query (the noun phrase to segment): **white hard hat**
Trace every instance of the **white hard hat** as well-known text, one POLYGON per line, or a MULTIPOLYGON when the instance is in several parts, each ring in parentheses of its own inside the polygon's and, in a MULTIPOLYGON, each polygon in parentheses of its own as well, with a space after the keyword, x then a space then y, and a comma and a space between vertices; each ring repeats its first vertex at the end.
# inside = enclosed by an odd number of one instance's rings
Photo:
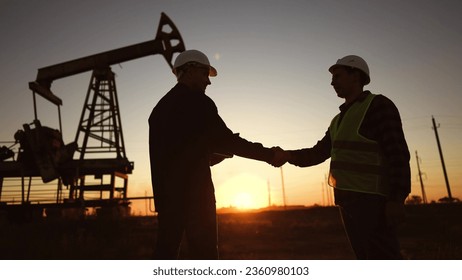
POLYGON ((365 85, 369 84, 370 82, 370 77, 369 68, 365 60, 362 58, 358 56, 354 55, 349 55, 337 60, 336 64, 332 65, 329 69, 329 73, 330 71, 332 74, 333 69, 338 66, 345 66, 354 68, 358 69, 364 73, 365 75, 366 73, 366 78, 365 85))
POLYGON ((209 67, 209 76, 213 76, 211 77, 217 76, 217 70, 212 66, 210 64, 209 60, 205 54, 197 50, 187 50, 179 54, 175 60, 173 67, 173 73, 176 74, 176 69, 188 63, 198 63, 209 67))

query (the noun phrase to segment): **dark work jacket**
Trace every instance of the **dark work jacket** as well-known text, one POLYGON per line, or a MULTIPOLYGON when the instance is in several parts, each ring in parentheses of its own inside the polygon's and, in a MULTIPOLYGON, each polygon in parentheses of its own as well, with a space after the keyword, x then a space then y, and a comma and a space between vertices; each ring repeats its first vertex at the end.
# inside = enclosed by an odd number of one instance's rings
POLYGON ((162 98, 154 108, 149 118, 149 137, 151 176, 154 196, 157 213, 167 206, 186 208, 191 203, 215 203, 214 188, 211 176, 210 163, 212 155, 216 153, 234 155, 267 162, 271 161, 274 154, 272 150, 264 147, 260 144, 250 142, 233 133, 226 125, 219 115, 215 104, 204 92, 193 91, 183 84, 178 83, 162 98))

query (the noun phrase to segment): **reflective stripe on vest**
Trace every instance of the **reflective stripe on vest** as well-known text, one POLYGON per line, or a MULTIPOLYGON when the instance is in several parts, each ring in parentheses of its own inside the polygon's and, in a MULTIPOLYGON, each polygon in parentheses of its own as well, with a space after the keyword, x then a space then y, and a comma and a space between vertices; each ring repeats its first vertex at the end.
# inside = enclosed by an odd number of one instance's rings
POLYGON ((359 130, 369 107, 375 95, 370 94, 361 102, 356 102, 348 109, 340 123, 340 113, 332 121, 329 129, 332 143, 329 181, 329 185, 339 189, 376 194, 387 195, 387 185, 385 181, 383 158, 378 143, 359 134, 359 130))

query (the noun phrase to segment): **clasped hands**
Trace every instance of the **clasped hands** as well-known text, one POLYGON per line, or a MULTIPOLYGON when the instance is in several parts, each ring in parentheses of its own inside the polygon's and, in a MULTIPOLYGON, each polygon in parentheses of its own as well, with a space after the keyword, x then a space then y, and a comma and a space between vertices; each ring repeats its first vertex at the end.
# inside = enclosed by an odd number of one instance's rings
POLYGON ((274 155, 272 161, 271 160, 270 164, 275 167, 280 167, 290 160, 291 159, 291 155, 289 151, 286 151, 281 148, 281 147, 278 146, 270 148, 274 151, 274 155))

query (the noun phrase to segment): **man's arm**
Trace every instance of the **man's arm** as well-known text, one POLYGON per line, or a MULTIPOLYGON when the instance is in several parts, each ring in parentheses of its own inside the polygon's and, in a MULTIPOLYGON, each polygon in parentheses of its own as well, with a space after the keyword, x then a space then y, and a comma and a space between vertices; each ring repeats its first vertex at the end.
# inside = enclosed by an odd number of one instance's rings
POLYGON ((370 115, 365 118, 371 120, 370 124, 376 128, 376 137, 387 160, 389 184, 389 192, 388 201, 386 205, 385 214, 387 219, 387 223, 391 226, 397 225, 403 221, 405 217, 404 204, 406 198, 410 192, 411 185, 410 178, 410 166, 409 164, 410 156, 407 144, 405 139, 399 112, 394 103, 389 99, 382 95, 378 95, 371 104, 368 113, 370 115))
POLYGON ((327 131, 324 137, 319 141, 318 141, 316 145, 311 148, 307 148, 296 150, 287 151, 290 155, 289 163, 290 163, 299 167, 306 167, 316 165, 321 163, 330 158, 331 146, 331 141, 329 131, 327 131))
POLYGON ((266 162, 273 165, 275 159, 282 156, 282 152, 269 148, 265 147, 260 143, 252 142, 240 137, 238 133, 233 133, 227 126, 223 120, 219 115, 216 106, 210 98, 210 100, 207 119, 209 122, 207 130, 209 144, 208 145, 211 149, 211 153, 223 154, 231 156, 233 155, 266 162))
POLYGON ((389 99, 383 96, 377 96, 376 101, 378 101, 371 104, 371 109, 374 109, 377 121, 378 138, 382 151, 387 159, 389 173, 390 187, 390 191, 389 200, 394 201, 403 202, 410 192, 410 188, 411 184, 410 179, 410 155, 402 127, 402 124, 399 112, 394 103, 389 99))

